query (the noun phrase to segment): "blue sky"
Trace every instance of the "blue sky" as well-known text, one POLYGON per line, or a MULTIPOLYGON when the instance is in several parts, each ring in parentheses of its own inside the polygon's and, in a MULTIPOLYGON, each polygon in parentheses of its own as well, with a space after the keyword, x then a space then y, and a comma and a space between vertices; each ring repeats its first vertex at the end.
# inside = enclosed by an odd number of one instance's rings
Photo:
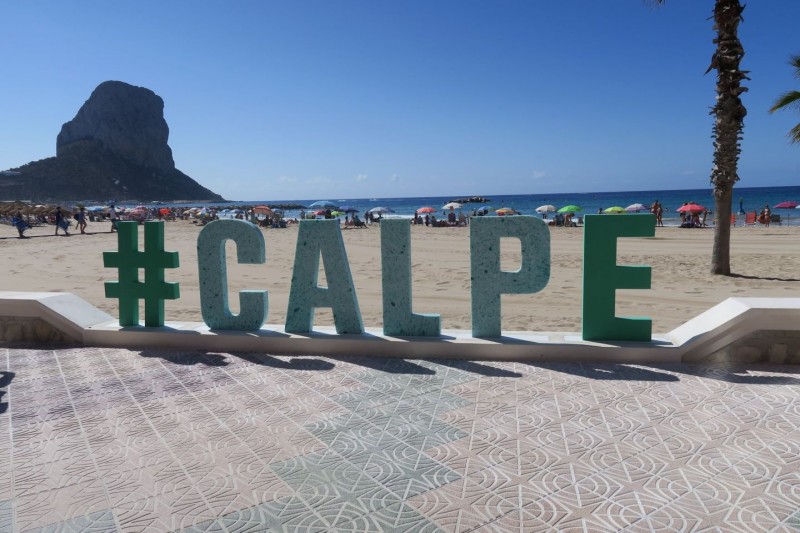
MULTIPOLYGON (((714 105, 714 74, 703 75, 713 52, 711 20, 712 0, 671 0, 657 9, 644 0, 408 1, 118 1, 8 0, 0 3, 2 80, 0 87, 0 170, 54 155, 57 135, 101 81, 118 80, 151 89, 163 98, 176 167, 228 199, 285 199, 578 192, 708 187, 712 158, 710 106, 714 105)), ((789 144, 785 133, 800 120, 800 112, 766 113, 777 94, 800 86, 786 61, 800 50, 796 27, 800 12, 798 0, 773 0, 748 4, 740 34, 747 53, 742 66, 752 72, 744 102, 748 109, 740 168, 741 186, 797 185, 800 174, 800 147, 789 144)))

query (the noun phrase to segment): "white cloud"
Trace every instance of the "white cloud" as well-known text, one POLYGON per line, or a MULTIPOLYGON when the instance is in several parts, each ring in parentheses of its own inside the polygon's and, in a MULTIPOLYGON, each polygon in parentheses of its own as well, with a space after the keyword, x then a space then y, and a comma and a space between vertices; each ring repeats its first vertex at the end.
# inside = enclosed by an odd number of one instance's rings
POLYGON ((535 170, 532 174, 532 178, 535 179, 541 179, 545 177, 547 175, 546 172, 539 170, 535 170))
POLYGON ((332 181, 330 178, 319 176, 317 176, 312 178, 308 179, 303 182, 306 185, 318 186, 323 185, 328 185, 332 183, 332 181))
POLYGON ((293 183, 297 181, 296 178, 289 177, 287 176, 280 176, 277 181, 280 183, 293 183))
POLYGON ((697 171, 693 170, 683 170, 681 174, 685 176, 691 176, 697 174, 697 171))
POLYGON ((363 182, 367 180, 368 178, 369 177, 365 174, 360 174, 355 177, 355 181, 358 182, 363 182))
POLYGON ((399 177, 397 174, 393 174, 389 179, 389 180, 391 183, 395 183, 399 181, 399 177))

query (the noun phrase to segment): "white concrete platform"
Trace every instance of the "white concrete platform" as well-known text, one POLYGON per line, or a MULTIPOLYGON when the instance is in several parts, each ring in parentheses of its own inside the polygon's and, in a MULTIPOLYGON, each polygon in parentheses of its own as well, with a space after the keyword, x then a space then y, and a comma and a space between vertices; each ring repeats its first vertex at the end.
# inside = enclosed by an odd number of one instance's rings
POLYGON ((317 327, 313 333, 303 335, 286 333, 282 326, 269 325, 256 332, 211 331, 201 322, 169 322, 163 327, 120 327, 117 320, 74 295, 66 293, 38 293, 0 292, 0 319, 38 318, 76 342, 88 346, 140 349, 149 348, 235 352, 257 352, 292 355, 363 356, 410 358, 454 358, 475 360, 570 361, 627 363, 656 363, 697 362, 724 354, 734 358, 735 349, 757 334, 759 348, 747 347, 751 360, 759 350, 774 363, 791 362, 800 355, 800 299, 758 298, 731 298, 664 335, 654 335, 652 342, 612 342, 604 343, 583 341, 577 332, 506 332, 498 339, 473 338, 467 330, 444 330, 440 338, 389 337, 376 328, 368 328, 363 335, 337 335, 332 327, 317 327), (776 352, 785 360, 774 361, 776 352))

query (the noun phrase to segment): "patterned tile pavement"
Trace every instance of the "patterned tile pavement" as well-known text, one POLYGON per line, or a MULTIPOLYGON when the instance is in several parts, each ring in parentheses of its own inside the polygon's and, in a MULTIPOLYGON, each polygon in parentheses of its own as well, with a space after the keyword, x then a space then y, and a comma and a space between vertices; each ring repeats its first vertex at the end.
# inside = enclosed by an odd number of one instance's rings
POLYGON ((800 370, 796 367, 717 367, 499 363, 429 360, 297 358, 266 355, 73 348, 44 349, 16 346, 0 348, 0 531, 209 531, 386 532, 489 531, 800 531, 800 370))

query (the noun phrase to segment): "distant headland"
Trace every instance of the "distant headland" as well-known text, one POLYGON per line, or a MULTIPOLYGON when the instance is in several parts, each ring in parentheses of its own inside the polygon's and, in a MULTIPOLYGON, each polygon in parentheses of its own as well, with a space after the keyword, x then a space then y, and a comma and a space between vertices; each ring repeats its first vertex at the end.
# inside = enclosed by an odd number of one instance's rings
POLYGON ((42 202, 81 198, 102 200, 113 199, 135 199, 141 201, 172 201, 183 200, 213 202, 225 201, 221 196, 204 187, 176 168, 168 142, 169 129, 163 115, 164 101, 151 90, 118 81, 105 81, 97 87, 72 120, 63 125, 56 141, 56 156, 28 163, 19 167, 0 172, 0 200, 15 200, 24 198, 42 202))

